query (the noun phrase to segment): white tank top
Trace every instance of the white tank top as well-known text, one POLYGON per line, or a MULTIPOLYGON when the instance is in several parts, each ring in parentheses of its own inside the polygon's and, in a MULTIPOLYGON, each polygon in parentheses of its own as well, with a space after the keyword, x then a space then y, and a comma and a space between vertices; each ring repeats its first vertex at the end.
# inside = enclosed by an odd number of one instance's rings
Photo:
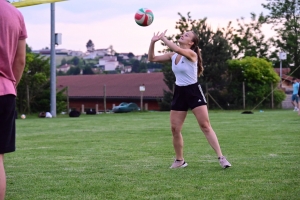
POLYGON ((198 82, 197 71, 198 69, 197 64, 197 60, 196 62, 192 62, 187 59, 186 57, 182 56, 176 66, 175 61, 178 54, 176 52, 172 57, 172 71, 174 72, 176 79, 176 80, 175 84, 179 86, 185 86, 197 83, 198 82))

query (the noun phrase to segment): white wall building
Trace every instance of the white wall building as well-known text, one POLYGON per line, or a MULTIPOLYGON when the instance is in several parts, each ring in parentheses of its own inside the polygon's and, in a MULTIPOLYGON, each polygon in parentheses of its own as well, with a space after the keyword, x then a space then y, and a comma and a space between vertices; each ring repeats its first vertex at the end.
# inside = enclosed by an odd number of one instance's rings
POLYGON ((83 59, 95 59, 97 57, 103 57, 108 54, 109 54, 109 53, 108 49, 98 49, 96 50, 87 52, 85 56, 84 55, 83 59))
POLYGON ((72 51, 72 49, 69 53, 70 56, 75 56, 80 57, 84 55, 85 54, 81 51, 72 51))
POLYGON ((93 53, 94 53, 98 56, 101 56, 102 57, 106 55, 107 53, 108 55, 108 49, 96 49, 98 50, 94 50, 93 53))
POLYGON ((130 73, 132 70, 132 66, 124 66, 123 73, 130 73))
POLYGON ((94 53, 92 52, 90 53, 86 53, 83 57, 83 59, 87 60, 88 59, 94 59, 98 56, 94 53))
POLYGON ((68 64, 64 64, 66 65, 63 65, 56 69, 57 72, 61 71, 62 72, 66 73, 70 68, 71 66, 68 64))
POLYGON ((123 60, 129 60, 128 53, 119 53, 118 56, 123 58, 123 60))
POLYGON ((133 57, 135 58, 133 59, 135 59, 140 61, 142 59, 142 55, 138 55, 133 57))
POLYGON ((119 65, 119 61, 118 63, 117 58, 116 56, 104 56, 103 58, 99 59, 99 66, 104 66, 104 71, 112 71, 116 69, 119 65))

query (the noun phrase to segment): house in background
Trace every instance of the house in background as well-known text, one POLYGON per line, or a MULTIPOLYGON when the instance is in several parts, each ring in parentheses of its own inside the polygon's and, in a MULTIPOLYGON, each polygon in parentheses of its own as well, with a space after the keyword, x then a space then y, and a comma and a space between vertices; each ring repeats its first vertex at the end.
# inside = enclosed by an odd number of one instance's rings
POLYGON ((72 51, 72 49, 69 53, 70 56, 74 56, 81 57, 85 54, 81 51, 72 51))
POLYGON ((132 70, 132 66, 124 66, 124 73, 130 73, 132 70))
POLYGON ((150 62, 148 60, 148 56, 146 55, 136 55, 138 56, 134 56, 133 58, 142 62, 146 63, 150 62))
MULTIPOLYGON (((281 107, 285 109, 293 109, 294 107, 295 106, 291 103, 291 99, 293 90, 293 81, 292 83, 293 76, 286 75, 292 72, 290 68, 282 68, 282 69, 281 87, 282 88, 286 95, 286 99, 281 103, 281 107)), ((275 72, 280 76, 280 68, 274 68, 275 72)), ((298 77, 297 81, 300 82, 300 80, 298 77)), ((279 85, 278 87, 280 87, 279 85)))
MULTIPOLYGON (((33 53, 42 54, 40 55, 50 56, 51 54, 51 49, 47 48, 45 49, 37 50, 33 51, 33 53)), ((69 55, 71 51, 66 49, 55 49, 55 53, 56 55, 60 55, 69 56, 69 55)))
POLYGON ((128 54, 130 53, 118 53, 118 57, 122 58, 124 60, 129 60, 128 54))
POLYGON ((130 73, 132 70, 132 66, 124 66, 124 64, 119 63, 119 64, 116 69, 119 73, 123 74, 126 73, 130 73))
MULTIPOLYGON (((287 94, 291 94, 293 90, 293 87, 292 84, 293 86, 292 79, 295 77, 287 75, 288 74, 292 71, 291 70, 290 68, 282 68, 282 78, 281 82, 282 88, 285 92, 287 94)), ((280 68, 274 68, 275 72, 280 76, 280 68)), ((300 82, 300 80, 298 77, 297 81, 300 82)))
POLYGON ((132 69, 132 66, 123 66, 123 68, 121 72, 122 73, 131 73, 132 69))
POLYGON ((57 76, 57 91, 67 87, 68 87, 69 107, 71 109, 83 112, 89 109, 98 109, 99 111, 104 110, 104 97, 106 97, 106 109, 110 110, 115 106, 123 102, 132 102, 140 106, 141 96, 143 96, 143 109, 159 111, 160 110, 159 103, 164 94, 163 90, 170 91, 163 81, 164 77, 163 73, 137 73, 135 74, 114 74, 86 75, 64 76, 57 76), (145 85, 145 90, 142 94, 139 89, 141 85, 145 85))
POLYGON ((99 64, 97 65, 102 66, 105 68, 102 70, 107 71, 112 71, 117 70, 115 69, 119 66, 119 62, 117 61, 117 57, 115 56, 104 56, 104 57, 99 59, 99 64))
POLYGON ((102 51, 101 53, 94 51, 92 52, 88 52, 84 54, 82 58, 86 60, 90 59, 94 59, 99 56, 103 56, 103 55, 102 51))
POLYGON ((66 65, 63 65, 57 68, 56 70, 57 72, 61 72, 66 73, 71 67, 72 66, 68 64, 64 64, 66 65))
POLYGON ((97 49, 95 50, 91 48, 87 48, 87 51, 83 57, 83 59, 95 59, 97 57, 103 57, 107 55, 114 55, 114 51, 112 46, 108 47, 110 48, 97 49))

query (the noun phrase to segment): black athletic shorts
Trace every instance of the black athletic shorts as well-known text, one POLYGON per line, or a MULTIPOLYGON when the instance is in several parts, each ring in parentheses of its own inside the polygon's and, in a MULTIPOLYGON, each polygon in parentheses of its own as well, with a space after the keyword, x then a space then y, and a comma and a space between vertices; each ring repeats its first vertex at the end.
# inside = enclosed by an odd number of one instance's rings
POLYGON ((185 86, 179 86, 175 85, 175 90, 173 95, 173 99, 171 105, 171 110, 180 111, 186 111, 190 108, 191 110, 199 106, 207 105, 207 103, 201 87, 200 84, 196 83, 191 85, 185 86))
POLYGON ((15 108, 16 102, 15 104, 16 97, 13 95, 3 95, 5 96, 0 96, 0 154, 8 153, 11 152, 15 151, 15 108))

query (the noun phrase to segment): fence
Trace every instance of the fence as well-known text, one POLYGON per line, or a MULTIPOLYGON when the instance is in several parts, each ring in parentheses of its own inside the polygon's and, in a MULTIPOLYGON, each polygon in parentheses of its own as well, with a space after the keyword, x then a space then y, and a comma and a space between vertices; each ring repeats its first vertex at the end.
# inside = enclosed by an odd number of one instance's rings
POLYGON ((285 93, 283 89, 273 85, 273 84, 260 85, 259 83, 255 84, 248 84, 245 82, 240 83, 215 85, 212 83, 204 83, 200 84, 205 95, 209 109, 235 110, 240 109, 254 110, 255 109, 270 109, 281 108, 281 103, 285 98, 285 93))

